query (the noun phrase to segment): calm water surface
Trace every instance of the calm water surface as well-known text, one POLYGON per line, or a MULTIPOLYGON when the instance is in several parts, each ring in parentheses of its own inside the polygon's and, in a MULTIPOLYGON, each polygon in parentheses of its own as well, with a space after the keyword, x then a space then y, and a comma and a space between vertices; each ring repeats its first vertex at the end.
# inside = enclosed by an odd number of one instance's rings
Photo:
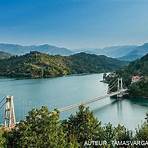
MULTIPOLYGON (((80 102, 83 100, 85 100, 99 96, 105 95, 107 91, 107 85, 99 81, 102 80, 102 74, 94 74, 90 75, 76 76, 61 77, 57 78, 41 79, 32 79, 34 80, 29 79, 25 80, 5 79, 0 79, 0 98, 7 95, 14 95, 14 100, 16 116, 17 120, 24 119, 24 118, 28 111, 35 107, 47 106, 51 110, 55 108, 60 108, 71 104, 80 102)), ((93 111, 96 117, 104 123, 110 122, 114 125, 117 125, 118 123, 123 124, 130 129, 133 129, 143 122, 145 117, 145 113, 148 112, 148 99, 144 99, 140 98, 135 100, 135 98, 131 99, 125 99, 118 101, 114 99, 107 98, 91 104, 90 107, 93 111)), ((66 113, 61 113, 61 118, 67 118, 70 114, 75 112, 76 110, 66 113)), ((2 121, 2 114, 3 110, 0 110, 0 121, 2 121)))

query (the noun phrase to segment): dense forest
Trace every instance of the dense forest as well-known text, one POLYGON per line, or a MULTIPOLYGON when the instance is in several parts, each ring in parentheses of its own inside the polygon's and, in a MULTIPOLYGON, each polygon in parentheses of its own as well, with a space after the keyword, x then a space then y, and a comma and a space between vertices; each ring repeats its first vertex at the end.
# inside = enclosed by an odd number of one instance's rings
POLYGON ((40 78, 41 77, 51 77, 67 75, 72 74, 93 73, 95 73, 106 72, 115 70, 126 64, 126 62, 123 62, 116 59, 111 58, 101 55, 100 56, 89 54, 84 53, 80 53, 73 55, 69 56, 65 56, 55 55, 55 56, 42 53, 38 52, 31 52, 27 54, 19 56, 13 56, 8 59, 6 59, 0 60, 0 76, 17 77, 40 78))
POLYGON ((129 64, 129 65, 119 70, 115 71, 115 77, 110 77, 110 75, 107 76, 106 79, 109 83, 114 79, 116 79, 118 77, 122 77, 124 82, 125 87, 127 87, 129 88, 129 92, 130 96, 142 96, 148 98, 148 54, 146 54, 146 55, 142 57, 143 58, 137 60, 130 63, 129 64), (134 83, 132 83, 132 78, 134 76, 136 76, 140 77, 140 80, 134 83))
MULTIPOLYGON (((70 115, 69 119, 60 120, 58 110, 50 112, 47 107, 43 107, 40 109, 34 109, 28 113, 25 120, 20 121, 13 130, 9 130, 2 127, 0 129, 0 147, 3 148, 7 147, 10 148, 68 148, 80 148, 87 147, 91 148, 95 147, 106 148, 124 147, 128 148, 135 147, 141 147, 142 144, 148 144, 146 141, 148 140, 148 121, 146 121, 140 126, 135 129, 134 133, 122 125, 119 125, 115 127, 110 123, 104 125, 97 119, 96 119, 91 111, 83 106, 80 106, 78 111, 74 114, 70 115), (140 141, 137 146, 136 144, 131 146, 130 142, 134 142, 135 141, 140 141), (117 141, 120 142, 118 146, 117 141), (102 140, 104 142, 98 142, 102 140)), ((148 114, 147 117, 148 120, 148 114)))

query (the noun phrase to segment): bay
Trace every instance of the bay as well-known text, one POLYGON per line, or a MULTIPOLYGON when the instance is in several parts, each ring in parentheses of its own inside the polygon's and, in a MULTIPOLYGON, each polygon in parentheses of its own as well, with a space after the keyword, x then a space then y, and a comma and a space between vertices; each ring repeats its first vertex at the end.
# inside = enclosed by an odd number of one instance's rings
MULTIPOLYGON (((25 79, 21 80, 5 78, 0 78, 0 99, 7 95, 13 95, 14 97, 15 112, 17 121, 24 119, 28 112, 33 108, 39 108, 42 106, 47 106, 51 110, 57 108, 61 108, 68 105, 79 103, 92 98, 105 95, 107 92, 107 84, 101 82, 103 74, 93 74, 89 75, 84 75, 60 77, 55 78, 41 79, 25 79)), ((104 99, 96 102, 89 105, 90 109, 93 111, 95 116, 104 124, 109 122, 116 126, 118 124, 124 124, 128 128, 132 130, 142 123, 144 120, 146 112, 148 112, 148 99, 140 98, 135 98, 118 100, 109 98, 104 99)), ((61 119, 67 118, 71 113, 75 114, 76 110, 71 110, 73 111, 64 112, 60 114, 61 119)), ((0 122, 4 121, 3 120, 3 115, 4 109, 0 109, 0 122)))

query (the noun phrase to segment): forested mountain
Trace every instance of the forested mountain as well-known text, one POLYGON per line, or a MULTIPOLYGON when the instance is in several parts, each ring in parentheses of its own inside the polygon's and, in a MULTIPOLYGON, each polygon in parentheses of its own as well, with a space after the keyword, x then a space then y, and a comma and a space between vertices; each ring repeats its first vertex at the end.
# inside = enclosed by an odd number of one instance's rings
POLYGON ((128 67, 128 70, 132 71, 130 72, 133 73, 133 74, 136 73, 138 74, 138 73, 142 75, 148 75, 148 54, 147 54, 140 59, 130 63, 128 67))
MULTIPOLYGON (((122 77, 125 85, 129 88, 129 94, 132 96, 143 96, 148 98, 148 54, 146 54, 146 55, 142 57, 142 58, 132 62, 126 67, 120 70, 117 70, 116 73, 116 77, 122 77), (132 77, 135 76, 141 77, 139 81, 132 83, 131 84, 132 80, 132 77)), ((111 79, 113 79, 112 77, 111 79)))
POLYGON ((6 59, 11 57, 11 54, 1 51, 0 52, 0 59, 6 59))
POLYGON ((8 59, 0 61, 0 74, 1 76, 20 77, 28 77, 32 78, 45 77, 52 77, 66 75, 71 74, 92 73, 106 72, 115 70, 127 63, 123 62, 122 62, 116 59, 105 57, 107 56, 100 56, 83 53, 81 53, 69 56, 61 56, 57 55, 55 56, 42 53, 38 52, 31 52, 27 54, 20 56, 14 56, 8 59))
POLYGON ((117 71, 120 72, 120 74, 124 75, 124 73, 128 74, 129 75, 135 75, 148 76, 148 54, 146 54, 146 55, 142 57, 142 58, 129 63, 129 65, 125 68, 121 70, 117 71))
POLYGON ((1 43, 0 46, 0 51, 2 51, 10 53, 14 55, 21 55, 27 53, 31 51, 35 51, 47 53, 51 55, 69 55, 73 53, 72 51, 66 48, 62 48, 54 46, 49 45, 47 44, 39 45, 25 46, 14 44, 7 44, 1 43))
POLYGON ((71 67, 72 74, 73 73, 94 73, 98 72, 113 71, 114 69, 118 69, 119 68, 125 64, 126 64, 126 62, 122 62, 116 59, 107 57, 103 55, 99 55, 83 53, 84 52, 73 55, 69 57, 70 60, 69 67, 71 67))

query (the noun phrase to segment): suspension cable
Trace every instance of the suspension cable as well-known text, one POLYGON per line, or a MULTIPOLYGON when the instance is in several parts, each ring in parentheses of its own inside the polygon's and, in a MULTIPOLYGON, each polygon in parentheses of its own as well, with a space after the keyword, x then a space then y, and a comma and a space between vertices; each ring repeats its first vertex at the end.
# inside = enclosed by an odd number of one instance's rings
POLYGON ((114 86, 116 84, 117 78, 111 85, 112 86, 109 86, 110 91, 114 86))
POLYGON ((109 83, 113 83, 116 79, 117 80, 116 76, 115 79, 110 80, 109 83))
POLYGON ((2 108, 6 103, 6 100, 0 107, 0 111, 2 108))
POLYGON ((117 79, 115 79, 111 85, 108 86, 111 87, 116 83, 117 79))
POLYGON ((108 89, 111 90, 115 87, 116 83, 110 88, 108 89))
POLYGON ((4 96, 0 102, 1 104, 5 98, 4 96))

